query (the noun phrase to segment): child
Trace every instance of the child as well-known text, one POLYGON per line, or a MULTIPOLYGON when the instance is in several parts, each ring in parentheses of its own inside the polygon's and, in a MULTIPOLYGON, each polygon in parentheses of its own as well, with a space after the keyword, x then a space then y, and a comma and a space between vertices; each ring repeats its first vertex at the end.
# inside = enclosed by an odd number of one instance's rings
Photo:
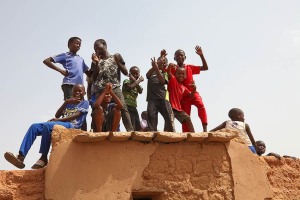
POLYGON ((74 85, 79 84, 83 84, 83 73, 86 73, 88 76, 92 75, 88 73, 88 68, 84 61, 80 56, 76 54, 79 49, 80 49, 81 43, 81 39, 77 37, 71 37, 68 42, 68 44, 69 52, 63 53, 60 54, 52 57, 47 58, 42 62, 46 65, 52 69, 57 71, 63 75, 64 76, 63 81, 61 88, 62 88, 64 95, 64 100, 65 100, 72 97, 72 89, 74 85), (62 64, 65 69, 62 69, 58 67, 54 64, 52 63, 58 63, 62 64))
POLYGON ((142 93, 143 89, 140 85, 140 82, 144 81, 144 77, 140 76, 140 71, 138 67, 134 66, 130 68, 129 79, 124 80, 123 84, 122 91, 126 105, 130 115, 132 125, 134 130, 136 131, 140 131, 141 129, 139 114, 137 108, 137 96, 142 93))
POLYGON ((116 96, 112 90, 112 84, 110 83, 106 83, 106 85, 103 91, 94 104, 94 110, 92 114, 94 124, 94 128, 96 132, 115 131, 119 130, 119 126, 121 115, 121 111, 119 110, 123 109, 123 107, 122 103, 118 97, 116 96), (115 103, 110 103, 113 98, 115 103))
POLYGON ((50 119, 48 122, 39 123, 35 123, 31 125, 26 134, 24 138, 19 151, 19 155, 15 156, 11 153, 7 151, 4 155, 5 159, 16 167, 21 169, 25 167, 24 160, 33 143, 37 136, 42 136, 40 150, 41 156, 37 162, 32 166, 32 169, 37 169, 42 168, 46 166, 48 162, 47 156, 50 148, 51 142, 51 135, 54 125, 61 125, 67 128, 74 128, 78 129, 81 128, 82 124, 85 119, 88 112, 88 101, 84 100, 85 90, 84 86, 80 84, 76 84, 73 88, 73 97, 65 100, 61 107, 57 111, 54 118, 50 119))
MULTIPOLYGON (((184 51, 180 49, 175 52, 174 59, 177 63, 178 68, 185 68, 186 70, 187 78, 182 82, 185 87, 187 87, 191 92, 193 83, 194 85, 193 74, 200 74, 200 71, 204 71, 208 70, 208 66, 204 57, 201 47, 197 46, 194 48, 196 49, 196 53, 200 56, 201 60, 202 60, 203 66, 186 65, 184 62, 186 58, 185 53, 184 51)), ((185 111, 189 116, 191 112, 191 105, 195 105, 197 107, 198 111, 198 115, 201 120, 204 133, 205 132, 207 131, 207 114, 201 97, 199 93, 195 92, 196 93, 192 96, 187 96, 183 98, 181 104, 183 111, 185 111)), ((182 129, 183 132, 187 132, 188 128, 186 124, 183 124, 182 129)), ((171 72, 174 74, 176 69, 175 69, 171 72)))
POLYGON ((186 72, 185 68, 183 68, 177 67, 177 68, 175 72, 175 77, 171 72, 171 68, 175 67, 175 65, 174 64, 170 63, 167 71, 168 73, 169 79, 168 88, 170 100, 170 102, 174 115, 174 116, 181 124, 186 123, 189 132, 195 132, 194 129, 190 116, 182 110, 181 105, 181 101, 183 97, 188 96, 193 96, 196 90, 195 86, 193 87, 192 92, 187 89, 182 83, 183 81, 186 77, 186 72))
POLYGON ((128 110, 124 101, 124 97, 120 88, 121 71, 126 76, 129 74, 126 68, 125 63, 121 55, 119 54, 110 55, 107 49, 107 45, 105 41, 101 39, 102 42, 97 43, 95 47, 96 53, 92 55, 92 59, 96 66, 93 71, 92 80, 93 80, 91 100, 89 101, 93 104, 96 99, 103 91, 105 87, 106 83, 110 82, 112 85, 112 90, 120 100, 122 103, 123 107, 121 110, 122 119, 125 127, 128 132, 133 131, 133 128, 131 123, 130 116, 128 110))
POLYGON ((244 114, 242 110, 238 108, 233 108, 229 111, 228 115, 231 120, 226 121, 222 123, 222 124, 211 130, 212 131, 216 131, 225 128, 233 129, 238 131, 239 133, 238 139, 241 140, 242 143, 246 144, 253 153, 256 153, 256 146, 254 138, 251 132, 250 128, 248 124, 243 121, 245 121, 244 116, 244 114))
POLYGON ((164 57, 159 57, 156 64, 155 58, 150 60, 152 60, 152 68, 149 69, 146 75, 148 80, 147 87, 147 100, 148 104, 147 107, 147 111, 148 123, 149 131, 157 131, 158 117, 158 111, 165 120, 164 131, 169 132, 175 132, 173 120, 173 115, 171 106, 168 100, 169 96, 165 87, 168 82, 167 73, 164 71, 167 64, 167 59, 164 57))
POLYGON ((140 123, 141 125, 141 131, 145 132, 149 131, 148 122, 147 123, 148 120, 147 115, 147 111, 143 111, 141 114, 141 117, 142 119, 140 123))

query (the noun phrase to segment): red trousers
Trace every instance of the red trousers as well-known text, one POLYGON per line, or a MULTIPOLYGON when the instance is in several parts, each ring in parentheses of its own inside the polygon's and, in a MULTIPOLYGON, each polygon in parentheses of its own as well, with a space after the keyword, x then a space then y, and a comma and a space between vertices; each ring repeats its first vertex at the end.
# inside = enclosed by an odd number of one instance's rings
MULTIPOLYGON (((191 112, 191 106, 193 105, 197 107, 198 111, 198 115, 202 123, 203 124, 207 124, 207 115, 206 110, 203 103, 202 99, 199 93, 197 91, 192 98, 186 98, 182 99, 182 103, 181 106, 184 111, 190 116, 191 112)), ((182 125, 182 132, 189 132, 189 130, 186 124, 184 122, 182 125)))

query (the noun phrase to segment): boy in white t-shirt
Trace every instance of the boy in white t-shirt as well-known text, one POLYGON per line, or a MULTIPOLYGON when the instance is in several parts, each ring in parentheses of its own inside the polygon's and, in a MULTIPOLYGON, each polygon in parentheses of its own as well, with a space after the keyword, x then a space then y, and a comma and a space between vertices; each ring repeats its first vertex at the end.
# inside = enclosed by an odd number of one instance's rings
POLYGON ((239 135, 237 139, 242 143, 246 144, 253 153, 256 153, 256 144, 253 136, 251 132, 250 128, 248 124, 243 121, 245 121, 244 116, 244 114, 242 110, 238 108, 233 108, 229 111, 228 115, 231 120, 228 120, 224 122, 220 125, 210 131, 216 131, 225 128, 233 129, 239 131, 239 135))

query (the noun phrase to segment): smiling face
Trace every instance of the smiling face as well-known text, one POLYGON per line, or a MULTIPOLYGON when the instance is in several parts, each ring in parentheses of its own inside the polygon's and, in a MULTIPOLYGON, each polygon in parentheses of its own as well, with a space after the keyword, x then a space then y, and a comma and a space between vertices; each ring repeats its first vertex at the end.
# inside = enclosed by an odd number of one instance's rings
POLYGON ((79 39, 72 39, 74 40, 70 41, 69 45, 68 45, 70 52, 75 53, 79 50, 80 50, 81 44, 81 40, 79 39))
POLYGON ((73 98, 81 100, 84 98, 85 92, 85 88, 84 86, 80 84, 76 84, 73 88, 72 93, 73 98))
POLYGON ((179 66, 176 70, 175 76, 179 83, 181 83, 186 77, 186 72, 185 68, 181 68, 179 66))
POLYGON ((256 148, 256 150, 258 155, 260 156, 265 153, 266 149, 265 143, 262 141, 256 141, 257 150, 256 148))
POLYGON ((178 50, 175 52, 174 59, 177 63, 179 65, 183 64, 186 58, 185 53, 183 50, 178 50))
POLYGON ((112 99, 112 97, 110 93, 106 93, 103 100, 105 103, 110 103, 112 99))
POLYGON ((138 68, 136 67, 131 67, 130 70, 130 74, 137 80, 140 76, 140 72, 138 68))
POLYGON ((159 69, 162 70, 163 70, 167 67, 168 63, 168 62, 167 58, 163 57, 159 57, 157 60, 157 64, 159 69))

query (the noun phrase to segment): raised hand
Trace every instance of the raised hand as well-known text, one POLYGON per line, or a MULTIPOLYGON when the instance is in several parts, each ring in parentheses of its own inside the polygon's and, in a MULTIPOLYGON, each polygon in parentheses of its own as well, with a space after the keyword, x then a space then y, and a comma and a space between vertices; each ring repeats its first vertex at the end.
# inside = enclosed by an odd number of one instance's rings
POLYGON ((144 79, 141 75, 139 78, 140 82, 144 81, 144 79))
POLYGON ((158 67, 155 57, 154 57, 152 58, 151 59, 151 63, 153 68, 158 68, 158 67))
POLYGON ((163 49, 162 51, 161 49, 160 56, 162 57, 166 57, 167 55, 167 53, 165 49, 163 49))
POLYGON ((196 52, 199 56, 203 55, 203 53, 201 47, 197 45, 195 48, 196 52))
POLYGON ((96 53, 93 53, 91 57, 92 61, 96 62, 97 63, 98 63, 100 59, 99 58, 96 53))

